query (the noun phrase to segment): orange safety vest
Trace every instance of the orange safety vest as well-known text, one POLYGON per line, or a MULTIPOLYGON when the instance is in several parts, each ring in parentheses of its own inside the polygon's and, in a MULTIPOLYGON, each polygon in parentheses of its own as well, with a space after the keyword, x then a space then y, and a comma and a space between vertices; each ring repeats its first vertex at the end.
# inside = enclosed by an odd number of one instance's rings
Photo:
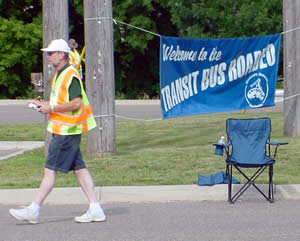
POLYGON ((82 84, 78 71, 73 67, 75 66, 70 65, 57 77, 57 71, 52 79, 51 88, 50 101, 50 105, 60 105, 69 102, 69 95, 68 90, 73 78, 74 77, 78 79, 81 87, 82 100, 81 109, 71 112, 62 112, 60 111, 50 112, 49 117, 49 121, 47 130, 52 133, 62 135, 71 135, 84 133, 93 128, 96 127, 96 122, 93 116, 92 109, 90 105, 82 84))

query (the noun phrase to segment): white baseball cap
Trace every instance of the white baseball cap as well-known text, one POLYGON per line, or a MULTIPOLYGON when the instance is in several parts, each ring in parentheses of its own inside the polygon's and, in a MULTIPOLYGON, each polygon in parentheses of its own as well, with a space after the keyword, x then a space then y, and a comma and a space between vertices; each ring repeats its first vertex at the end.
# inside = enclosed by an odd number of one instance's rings
POLYGON ((43 48, 40 50, 47 52, 52 52, 59 51, 68 53, 70 50, 70 49, 67 42, 65 40, 61 39, 55 39, 57 40, 52 40, 50 44, 49 44, 47 48, 43 48))

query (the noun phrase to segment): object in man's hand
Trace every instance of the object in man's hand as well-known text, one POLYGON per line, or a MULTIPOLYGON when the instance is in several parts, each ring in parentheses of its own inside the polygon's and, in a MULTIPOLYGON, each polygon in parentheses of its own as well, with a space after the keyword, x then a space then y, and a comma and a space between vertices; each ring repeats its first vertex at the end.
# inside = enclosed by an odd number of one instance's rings
POLYGON ((30 108, 36 110, 40 108, 40 106, 33 103, 29 103, 28 106, 30 108))

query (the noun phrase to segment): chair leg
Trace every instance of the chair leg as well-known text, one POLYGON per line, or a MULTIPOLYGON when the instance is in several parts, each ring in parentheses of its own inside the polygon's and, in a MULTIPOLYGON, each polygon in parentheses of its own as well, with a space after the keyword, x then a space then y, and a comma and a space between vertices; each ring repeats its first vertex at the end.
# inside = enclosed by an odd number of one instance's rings
POLYGON ((232 165, 226 165, 226 174, 228 178, 228 202, 231 204, 233 204, 232 197, 232 165))
POLYGON ((247 180, 247 181, 238 191, 234 193, 234 196, 232 193, 232 186, 231 188, 232 182, 232 166, 231 164, 231 169, 229 169, 231 172, 229 178, 230 182, 229 180, 230 185, 228 187, 228 200, 231 204, 235 203, 244 192, 251 186, 253 186, 265 199, 271 203, 274 201, 273 184, 273 165, 268 165, 269 167, 269 187, 268 194, 259 189, 257 185, 255 184, 255 180, 260 176, 267 167, 268 166, 263 166, 257 169, 256 171, 250 178, 245 175, 239 167, 234 165, 234 166, 247 180))
POLYGON ((274 201, 274 196, 273 181, 273 164, 271 165, 269 165, 269 199, 270 203, 273 203, 274 201))

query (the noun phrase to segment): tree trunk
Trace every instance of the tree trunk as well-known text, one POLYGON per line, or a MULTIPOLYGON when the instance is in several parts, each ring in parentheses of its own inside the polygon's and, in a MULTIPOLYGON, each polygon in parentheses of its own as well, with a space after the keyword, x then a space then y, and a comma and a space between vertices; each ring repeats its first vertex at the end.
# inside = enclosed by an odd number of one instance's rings
MULTIPOLYGON (((68 5, 68 0, 43 0, 43 47, 47 47, 52 40, 57 39, 63 39, 68 41, 69 32, 68 31, 69 26, 68 5)), ((54 68, 50 65, 48 65, 46 57, 46 52, 43 55, 43 66, 44 96, 44 100, 47 101, 49 100, 50 94, 51 81, 54 73, 54 68)), ((50 133, 45 130, 45 154, 47 157, 48 151, 48 147, 51 137, 50 133)), ((48 116, 46 114, 45 119, 45 126, 47 127, 48 120, 48 116)))
MULTIPOLYGON (((300 38, 300 30, 289 32, 283 35, 284 45, 284 98, 290 97, 299 93, 300 89, 300 70, 299 66, 300 60, 300 42, 298 41, 300 38)), ((295 96, 284 101, 284 114, 285 118, 284 129, 284 134, 288 136, 300 136, 300 96, 295 96)), ((300 26, 300 1, 294 0, 283 0, 283 25, 284 31, 290 30, 300 26)))
POLYGON ((113 41, 112 0, 84 0, 85 32, 86 54, 86 84, 87 92, 95 117, 96 115, 97 128, 89 132, 87 142, 89 154, 99 154, 101 155, 114 153, 116 148, 115 139, 115 88, 114 71, 113 48, 113 41))

